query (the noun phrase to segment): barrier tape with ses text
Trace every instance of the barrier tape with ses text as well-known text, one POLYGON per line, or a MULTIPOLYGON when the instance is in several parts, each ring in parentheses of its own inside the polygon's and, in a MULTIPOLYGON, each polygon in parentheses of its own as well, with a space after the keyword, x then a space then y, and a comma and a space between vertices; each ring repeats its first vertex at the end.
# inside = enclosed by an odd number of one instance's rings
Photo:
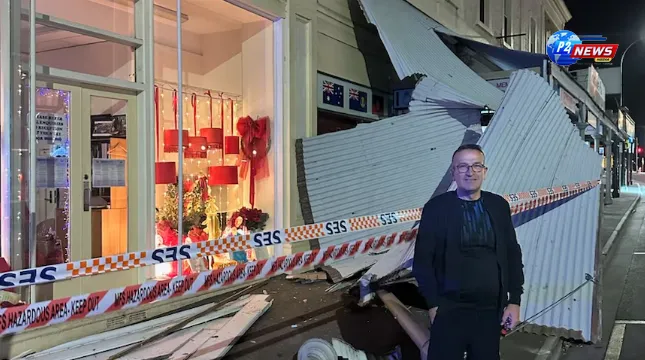
MULTIPOLYGON (((135 252, 92 259, 0 273, 0 290, 5 289, 33 285, 110 272, 118 271, 170 262, 188 260, 233 251, 250 249, 308 240, 415 221, 420 220, 422 209, 418 208, 331 221, 282 229, 270 230, 244 235, 231 236, 225 239, 219 239, 135 252)), ((511 205, 512 215, 540 206, 548 204, 590 189, 598 185, 601 181, 598 180, 503 195, 511 205)))
POLYGON ((367 240, 359 240, 322 249, 318 249, 231 266, 217 270, 176 277, 166 280, 152 280, 141 284, 118 288, 87 294, 2 309, 0 309, 0 336, 20 332, 26 330, 104 314, 114 311, 136 307, 140 305, 215 289, 282 274, 286 272, 325 264, 382 249, 413 240, 416 236, 417 230, 413 229, 378 237, 373 237, 367 240))

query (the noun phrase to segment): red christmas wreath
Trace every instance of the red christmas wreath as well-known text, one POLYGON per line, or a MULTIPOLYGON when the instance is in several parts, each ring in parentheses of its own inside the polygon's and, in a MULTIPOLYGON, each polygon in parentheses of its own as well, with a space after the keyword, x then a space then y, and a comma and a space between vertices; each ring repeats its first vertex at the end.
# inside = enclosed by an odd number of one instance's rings
POLYGON ((250 192, 249 201, 252 207, 254 206, 255 196, 255 181, 269 176, 269 169, 267 157, 271 145, 270 136, 270 121, 269 117, 264 117, 254 120, 249 116, 238 119, 237 126, 237 130, 241 137, 241 153, 242 157, 241 172, 242 178, 246 178, 250 168, 250 192))

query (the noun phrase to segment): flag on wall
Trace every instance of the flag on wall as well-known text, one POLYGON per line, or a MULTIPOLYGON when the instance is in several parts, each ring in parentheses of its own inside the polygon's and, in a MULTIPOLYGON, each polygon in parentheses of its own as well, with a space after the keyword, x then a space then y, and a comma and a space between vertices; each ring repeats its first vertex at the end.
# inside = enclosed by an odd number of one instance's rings
POLYGON ((362 112, 367 112, 367 92, 361 91, 356 89, 350 88, 349 91, 349 109, 362 112))
POLYGON ((326 104, 340 107, 344 107, 344 89, 343 85, 337 84, 331 81, 323 80, 323 103, 326 104))

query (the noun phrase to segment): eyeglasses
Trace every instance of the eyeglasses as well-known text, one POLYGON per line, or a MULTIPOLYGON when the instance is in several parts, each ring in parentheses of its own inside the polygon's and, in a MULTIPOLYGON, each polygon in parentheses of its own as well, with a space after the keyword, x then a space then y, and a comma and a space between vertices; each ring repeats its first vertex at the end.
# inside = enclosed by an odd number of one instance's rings
POLYGON ((467 173, 470 168, 474 173, 479 173, 488 168, 482 164, 477 163, 472 165, 464 164, 459 164, 454 168, 458 171, 457 172, 462 174, 467 173))

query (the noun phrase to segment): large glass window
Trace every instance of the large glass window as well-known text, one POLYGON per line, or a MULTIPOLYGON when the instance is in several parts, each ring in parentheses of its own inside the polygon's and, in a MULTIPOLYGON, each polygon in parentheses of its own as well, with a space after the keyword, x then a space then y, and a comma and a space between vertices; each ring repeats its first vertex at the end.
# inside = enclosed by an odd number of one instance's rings
MULTIPOLYGON (((155 35, 156 191, 156 246, 167 246, 216 239, 230 249, 225 237, 272 228, 274 212, 274 151, 270 132, 274 125, 274 29, 271 21, 222 1, 189 1, 182 9, 186 16, 182 24, 183 88, 180 94, 177 82, 177 51, 176 26, 155 19, 155 35), (183 140, 183 157, 179 155, 179 136, 183 140), (179 194, 179 181, 182 181, 184 194, 179 194), (183 166, 183 174, 178 174, 180 162, 183 166), (179 205, 183 208, 183 216, 179 217, 179 205)), ((161 264, 156 267, 155 276, 164 277, 205 270, 266 257, 270 251, 232 251, 180 264, 161 264)))

